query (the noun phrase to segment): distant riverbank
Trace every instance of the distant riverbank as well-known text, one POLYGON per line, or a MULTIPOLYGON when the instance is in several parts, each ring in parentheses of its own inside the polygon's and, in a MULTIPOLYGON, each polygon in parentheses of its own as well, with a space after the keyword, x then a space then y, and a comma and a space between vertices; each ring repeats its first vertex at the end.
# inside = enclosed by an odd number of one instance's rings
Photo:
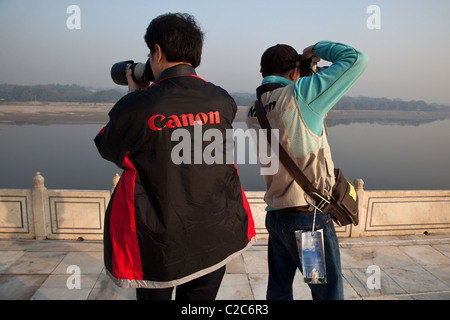
POLYGON ((108 121, 108 113, 114 104, 112 103, 67 103, 69 102, 35 103, 29 103, 5 104, 0 104, 0 123, 51 123, 58 124, 101 123, 108 121))
MULTIPOLYGON (((429 112, 416 111, 380 110, 331 110, 328 114, 326 120, 328 127, 337 124, 343 124, 353 122, 390 122, 399 124, 403 123, 407 124, 408 123, 414 124, 419 123, 423 123, 446 119, 450 119, 450 112, 433 111, 429 112)), ((235 120, 236 121, 245 121, 246 115, 246 107, 239 107, 235 120)))
MULTIPOLYGON (((15 123, 72 124, 88 123, 95 124, 100 124, 108 122, 108 113, 114 104, 112 103, 80 103, 54 102, 50 103, 30 102, 31 103, 4 104, 0 104, 0 123, 15 123)), ((430 112, 416 111, 397 111, 375 110, 331 110, 327 117, 327 122, 329 126, 341 123, 358 122, 375 122, 379 121, 384 122, 409 123, 413 124, 417 123, 428 122, 450 118, 450 112, 446 112, 434 111, 430 112)), ((236 115, 235 121, 245 121, 246 113, 246 107, 240 106, 236 115)))

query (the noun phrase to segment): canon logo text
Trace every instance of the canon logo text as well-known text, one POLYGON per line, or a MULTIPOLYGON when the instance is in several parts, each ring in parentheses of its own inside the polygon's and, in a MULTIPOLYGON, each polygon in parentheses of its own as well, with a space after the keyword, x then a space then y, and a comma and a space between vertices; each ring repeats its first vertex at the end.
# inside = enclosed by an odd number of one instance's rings
POLYGON ((200 125, 211 124, 220 124, 220 116, 219 111, 214 111, 216 112, 202 113, 203 112, 197 113, 194 117, 194 114, 188 114, 165 116, 161 114, 156 114, 150 117, 148 121, 148 125, 150 129, 156 131, 160 131, 166 128, 172 129, 185 127, 192 126, 196 123, 200 125))

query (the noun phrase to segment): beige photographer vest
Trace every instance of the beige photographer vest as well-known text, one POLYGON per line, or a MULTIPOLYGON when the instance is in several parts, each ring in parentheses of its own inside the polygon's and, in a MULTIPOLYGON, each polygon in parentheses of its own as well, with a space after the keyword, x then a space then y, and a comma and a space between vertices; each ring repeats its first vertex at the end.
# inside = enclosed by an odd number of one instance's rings
MULTIPOLYGON (((291 157, 316 188, 326 196, 330 195, 335 182, 334 169, 330 148, 325 133, 320 136, 314 134, 307 126, 304 121, 294 93, 294 84, 261 94, 261 101, 265 107, 266 115, 273 130, 278 129, 280 142, 291 157)), ((292 178, 280 162, 277 174, 263 176, 266 186, 265 202, 273 209, 280 209, 307 205, 302 188, 292 178)), ((256 116, 255 106, 253 102, 248 108, 246 121, 249 128, 259 130, 261 127, 256 116)))

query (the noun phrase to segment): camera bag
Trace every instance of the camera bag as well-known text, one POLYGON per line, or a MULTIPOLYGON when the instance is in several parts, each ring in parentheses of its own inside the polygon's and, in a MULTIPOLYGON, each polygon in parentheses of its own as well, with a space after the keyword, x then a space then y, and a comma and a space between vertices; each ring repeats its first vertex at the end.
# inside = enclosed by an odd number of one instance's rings
MULTIPOLYGON (((281 144, 279 144, 279 158, 281 162, 290 174, 308 196, 315 202, 315 207, 322 212, 328 212, 339 226, 344 226, 352 224, 356 226, 359 224, 359 214, 358 197, 355 189, 352 183, 345 177, 340 169, 335 169, 335 175, 336 181, 332 191, 332 196, 328 198, 321 194, 303 173, 285 150, 281 144)), ((269 123, 263 106, 260 100, 256 100, 255 108, 258 120, 262 128, 267 130, 267 139, 269 144, 271 144, 271 127, 269 123)))

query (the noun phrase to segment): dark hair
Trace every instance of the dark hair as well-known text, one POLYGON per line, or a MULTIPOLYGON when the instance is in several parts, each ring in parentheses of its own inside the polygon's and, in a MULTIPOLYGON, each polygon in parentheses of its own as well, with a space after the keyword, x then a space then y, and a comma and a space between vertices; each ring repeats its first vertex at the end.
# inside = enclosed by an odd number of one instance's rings
POLYGON ((165 54, 168 62, 185 62, 189 63, 195 68, 200 65, 204 36, 194 17, 188 14, 180 13, 168 13, 153 19, 148 27, 144 39, 152 54, 157 43, 165 54))

